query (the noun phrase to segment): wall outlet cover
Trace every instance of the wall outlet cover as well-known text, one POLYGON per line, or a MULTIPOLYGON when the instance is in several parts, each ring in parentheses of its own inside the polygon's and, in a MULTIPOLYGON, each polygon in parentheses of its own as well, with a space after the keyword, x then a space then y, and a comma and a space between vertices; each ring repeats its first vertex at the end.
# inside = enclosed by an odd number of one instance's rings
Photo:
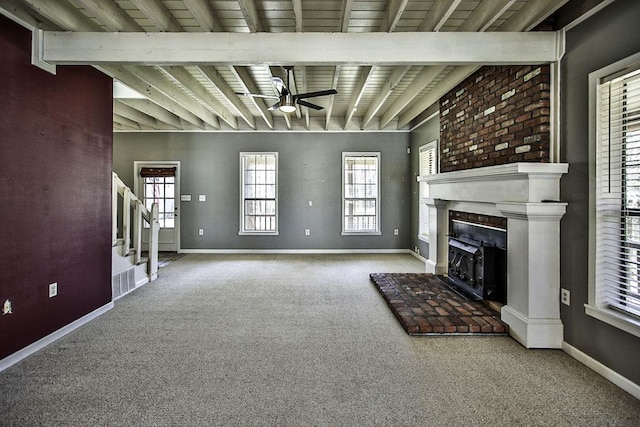
POLYGON ((49 298, 51 298, 57 296, 58 292, 58 286, 57 282, 56 282, 49 284, 49 298))

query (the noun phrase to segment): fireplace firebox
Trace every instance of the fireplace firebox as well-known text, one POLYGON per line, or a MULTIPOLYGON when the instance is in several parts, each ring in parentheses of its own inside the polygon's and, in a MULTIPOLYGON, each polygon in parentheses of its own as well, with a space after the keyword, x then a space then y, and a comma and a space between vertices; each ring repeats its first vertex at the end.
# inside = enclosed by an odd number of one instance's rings
POLYGON ((502 303, 506 303, 506 230, 454 220, 451 223, 451 232, 448 245, 449 250, 448 259, 448 281, 451 286, 471 298, 496 301, 502 303))

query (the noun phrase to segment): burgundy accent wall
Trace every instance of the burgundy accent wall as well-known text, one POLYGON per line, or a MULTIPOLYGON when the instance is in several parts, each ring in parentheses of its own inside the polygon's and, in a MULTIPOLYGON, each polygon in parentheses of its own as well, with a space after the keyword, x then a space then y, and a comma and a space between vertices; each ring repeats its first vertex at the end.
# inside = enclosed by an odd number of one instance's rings
POLYGON ((0 15, 0 159, 0 310, 6 299, 12 302, 12 314, 0 315, 0 360, 89 313, 111 301, 111 180, 112 158, 112 80, 91 67, 81 66, 58 67, 56 76, 30 65, 31 32, 0 15), (58 297, 48 298, 48 284, 58 282, 58 297))
POLYGON ((440 99, 440 172, 445 172, 517 162, 549 162, 550 122, 550 65, 538 66, 491 66, 483 67, 440 99))

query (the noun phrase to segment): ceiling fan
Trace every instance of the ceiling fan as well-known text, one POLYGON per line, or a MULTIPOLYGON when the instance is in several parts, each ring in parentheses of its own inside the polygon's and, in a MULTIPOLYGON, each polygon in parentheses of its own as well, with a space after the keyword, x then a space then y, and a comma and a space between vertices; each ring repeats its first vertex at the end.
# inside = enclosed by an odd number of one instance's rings
POLYGON ((283 66, 287 73, 286 77, 287 81, 285 86, 283 79, 275 76, 271 78, 271 82, 279 96, 271 95, 266 95, 250 93, 238 93, 236 94, 255 97, 279 99, 279 101, 268 108, 270 110, 279 110, 285 113, 291 113, 297 110, 296 104, 317 110, 322 110, 324 107, 305 101, 305 99, 315 97, 338 94, 337 90, 333 89, 297 94, 292 94, 289 89, 290 83, 290 76, 293 66, 283 66))

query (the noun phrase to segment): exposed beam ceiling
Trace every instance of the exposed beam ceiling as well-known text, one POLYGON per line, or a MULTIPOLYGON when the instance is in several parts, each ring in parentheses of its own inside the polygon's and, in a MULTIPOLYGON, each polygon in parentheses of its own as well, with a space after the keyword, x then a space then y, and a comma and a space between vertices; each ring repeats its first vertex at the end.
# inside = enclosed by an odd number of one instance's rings
POLYGON ((445 94, 481 66, 550 63, 560 59, 562 42, 560 34, 552 31, 532 31, 569 0, 363 0, 324 1, 280 0, 0 0, 0 12, 35 31, 34 63, 49 71, 59 64, 91 64, 133 90, 128 92, 115 91, 113 120, 115 131, 362 131, 384 131, 407 130, 431 115, 425 112, 445 94), (303 106, 290 115, 268 108, 279 100, 261 96, 276 94, 271 76, 287 79, 282 66, 292 65, 290 89, 292 93, 311 92, 335 88, 339 94, 308 99, 325 109, 319 111, 303 106))

